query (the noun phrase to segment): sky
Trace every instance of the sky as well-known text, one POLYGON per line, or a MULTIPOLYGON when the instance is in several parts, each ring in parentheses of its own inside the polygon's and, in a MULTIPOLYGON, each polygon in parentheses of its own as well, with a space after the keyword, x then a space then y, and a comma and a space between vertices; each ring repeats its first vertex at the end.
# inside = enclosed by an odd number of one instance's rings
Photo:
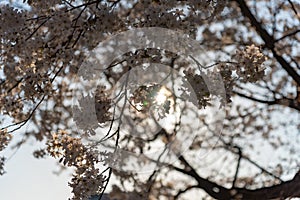
MULTIPOLYGON (((18 199, 29 200, 54 200, 52 199, 61 200, 65 200, 71 197, 71 189, 67 183, 70 179, 72 171, 68 170, 63 172, 59 175, 55 175, 54 172, 59 170, 56 160, 52 158, 42 159, 36 159, 32 154, 33 151, 36 150, 36 141, 34 144, 33 140, 28 143, 23 144, 16 154, 9 160, 5 163, 5 169, 7 173, 0 177, 0 200, 13 200, 18 199)), ((0 153, 0 156, 6 155, 12 155, 13 151, 8 147, 7 149, 0 153)), ((18 132, 14 136, 18 137, 18 132)))

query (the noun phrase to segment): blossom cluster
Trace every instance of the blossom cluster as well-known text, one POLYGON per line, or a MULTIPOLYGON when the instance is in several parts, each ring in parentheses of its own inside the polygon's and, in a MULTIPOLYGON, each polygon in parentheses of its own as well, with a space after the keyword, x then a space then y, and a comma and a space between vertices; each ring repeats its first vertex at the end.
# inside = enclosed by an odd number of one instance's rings
MULTIPOLYGON (((0 130, 0 151, 2 151, 8 144, 11 140, 12 139, 12 135, 9 133, 8 133, 7 129, 2 129, 4 130, 0 130)), ((0 157, 0 176, 4 174, 5 173, 4 168, 5 161, 5 157, 0 157)))
POLYGON ((239 66, 236 70, 237 75, 242 78, 242 81, 247 82, 247 81, 251 82, 255 82, 261 79, 264 75, 264 68, 263 64, 267 59, 267 57, 261 52, 259 48, 253 44, 250 46, 245 46, 247 47, 243 50, 238 50, 234 57, 241 66, 239 66))
POLYGON ((110 107, 111 109, 112 102, 107 93, 108 93, 105 86, 99 86, 97 89, 97 91, 95 97, 95 107, 97 119, 99 123, 103 123, 110 120, 112 115, 109 111, 110 107))
POLYGON ((52 134, 52 139, 47 142, 47 150, 50 154, 52 156, 56 158, 60 158, 64 165, 71 166, 79 167, 84 166, 91 166, 96 159, 94 157, 90 151, 83 145, 80 139, 81 138, 76 138, 71 136, 65 131, 58 131, 60 132, 52 134))
POLYGON ((4 170, 4 166, 5 158, 4 157, 0 157, 0 175, 2 175, 6 172, 4 170))
POLYGON ((12 138, 12 135, 6 131, 8 130, 6 129, 2 130, 0 130, 0 151, 2 151, 8 144, 12 138))
POLYGON ((65 131, 60 131, 52 135, 52 139, 48 141, 47 145, 48 145, 47 151, 55 158, 60 157, 60 160, 64 165, 76 167, 73 177, 69 183, 73 190, 72 191, 74 195, 73 199, 86 199, 93 195, 100 193, 103 188, 103 184, 105 183, 105 177, 94 165, 99 162, 97 156, 96 152, 89 149, 82 144, 80 138, 76 138, 71 136, 65 131))
POLYGON ((100 122, 100 124, 101 124, 111 120, 112 116, 112 112, 111 114, 110 109, 112 106, 112 101, 108 93, 109 93, 107 89, 103 86, 97 86, 97 89, 96 89, 94 98, 89 95, 79 97, 78 101, 78 105, 73 106, 73 118, 76 123, 77 127, 88 132, 93 129, 97 128, 100 122))
MULTIPOLYGON (((210 99, 210 92, 204 79, 203 80, 204 75, 195 74, 195 72, 191 69, 184 71, 185 77, 186 80, 183 80, 184 83, 183 87, 189 88, 187 84, 190 84, 197 98, 197 101, 199 108, 205 107, 210 103, 208 103, 210 99)), ((188 95, 186 91, 184 95, 188 95)), ((195 103, 197 102, 192 102, 195 103)), ((190 99, 189 97, 188 99, 190 99)))
POLYGON ((93 195, 101 193, 102 188, 103 189, 106 178, 99 170, 94 167, 89 167, 91 168, 77 168, 75 174, 73 174, 73 177, 69 183, 69 186, 72 187, 72 192, 74 195, 73 199, 87 199, 91 197, 93 195))

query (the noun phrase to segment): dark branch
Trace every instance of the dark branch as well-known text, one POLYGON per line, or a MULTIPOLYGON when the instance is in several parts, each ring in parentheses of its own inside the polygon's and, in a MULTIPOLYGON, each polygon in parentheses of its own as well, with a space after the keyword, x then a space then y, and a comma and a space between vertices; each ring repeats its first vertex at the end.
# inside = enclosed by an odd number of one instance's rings
POLYGON ((232 184, 232 188, 236 187, 235 186, 236 181, 237 179, 240 166, 240 164, 242 157, 242 152, 240 148, 238 148, 238 155, 239 157, 237 162, 236 173, 235 171, 234 179, 232 184))
POLYGON ((292 36, 300 32, 300 29, 293 31, 275 40, 275 42, 277 42, 284 39, 284 38, 292 36))
POLYGON ((180 195, 181 195, 190 190, 195 188, 199 188, 199 185, 191 185, 193 186, 189 186, 182 190, 179 190, 177 194, 174 196, 174 200, 178 199, 180 195))
POLYGON ((300 197, 300 170, 292 180, 286 181, 279 184, 268 187, 265 187, 257 189, 249 190, 251 189, 239 188, 235 187, 231 189, 226 188, 215 183, 207 179, 202 178, 191 165, 187 162, 183 156, 180 156, 179 159, 185 166, 185 170, 174 166, 169 166, 175 170, 192 177, 198 182, 198 188, 205 190, 208 194, 214 198, 219 199, 284 199, 294 197, 300 197))
POLYGON ((300 111, 300 105, 297 101, 297 100, 286 98, 277 99, 273 100, 265 100, 254 98, 256 97, 246 95, 236 91, 233 91, 233 93, 234 93, 241 97, 254 101, 265 104, 270 105, 278 105, 287 106, 289 107, 297 110, 300 111))
POLYGON ((296 16, 298 16, 298 13, 292 1, 290 0, 288 0, 288 1, 292 8, 296 16))

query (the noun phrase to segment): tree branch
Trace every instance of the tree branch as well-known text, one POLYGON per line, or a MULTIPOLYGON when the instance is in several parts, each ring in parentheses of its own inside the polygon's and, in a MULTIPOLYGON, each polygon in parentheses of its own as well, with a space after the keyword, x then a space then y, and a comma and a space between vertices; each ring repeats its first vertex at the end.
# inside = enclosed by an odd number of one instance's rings
POLYGON ((285 35, 284 35, 281 37, 275 40, 275 42, 277 42, 284 39, 284 38, 289 37, 295 35, 300 32, 300 29, 293 31, 285 35))
POLYGON ((238 177, 239 167, 240 169, 240 164, 242 157, 242 153, 240 148, 238 148, 238 155, 239 157, 237 162, 236 171, 234 177, 233 183, 232 184, 232 188, 236 187, 235 186, 236 181, 238 177))
POLYGON ((292 1, 290 0, 288 0, 289 4, 291 5, 292 9, 293 10, 295 15, 298 17, 298 13, 292 1))
POLYGON ((202 178, 191 165, 187 162, 183 156, 180 156, 179 159, 185 166, 185 170, 171 165, 173 169, 182 173, 190 176, 194 178, 198 183, 197 187, 205 190, 208 194, 214 198, 219 199, 284 199, 292 197, 300 197, 300 169, 297 173, 292 180, 286 181, 279 184, 268 187, 265 187, 257 189, 249 190, 251 189, 239 188, 235 187, 231 189, 226 188, 215 183, 207 179, 202 178))
POLYGON ((300 105, 297 101, 297 100, 286 98, 277 99, 273 100, 266 100, 258 99, 254 97, 246 95, 236 91, 233 91, 234 94, 236 94, 241 97, 254 101, 265 104, 270 105, 280 105, 287 106, 289 107, 297 110, 300 111, 300 105))
POLYGON ((199 188, 199 185, 193 185, 189 186, 182 190, 179 190, 177 194, 174 196, 174 200, 178 199, 180 195, 181 195, 190 190, 195 188, 199 188))

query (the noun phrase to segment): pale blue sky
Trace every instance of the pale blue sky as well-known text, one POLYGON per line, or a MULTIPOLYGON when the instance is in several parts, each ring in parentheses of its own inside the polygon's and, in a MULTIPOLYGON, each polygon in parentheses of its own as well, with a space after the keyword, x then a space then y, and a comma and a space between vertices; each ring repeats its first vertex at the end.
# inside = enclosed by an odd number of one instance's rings
MULTIPOLYGON (((0 177, 0 200, 13 200, 17 199, 30 200, 41 200, 39 199, 48 200, 65 200, 71 197, 71 188, 66 184, 70 179, 71 170, 66 171, 57 176, 53 172, 59 170, 56 160, 52 158, 44 159, 37 159, 33 157, 32 153, 37 147, 36 142, 30 142, 23 145, 18 151, 10 160, 5 163, 5 168, 7 173, 0 177)), ((0 153, 0 157, 2 155, 8 156, 12 154, 9 148, 0 153)))

